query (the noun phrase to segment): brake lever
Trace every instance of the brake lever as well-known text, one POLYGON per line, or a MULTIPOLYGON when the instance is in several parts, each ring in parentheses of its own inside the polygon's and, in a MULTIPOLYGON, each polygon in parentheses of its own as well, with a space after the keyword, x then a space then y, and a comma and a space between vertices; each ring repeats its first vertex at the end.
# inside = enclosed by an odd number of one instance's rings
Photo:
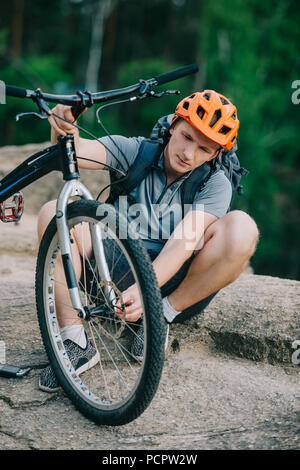
POLYGON ((180 90, 166 90, 165 93, 168 94, 175 94, 179 95, 181 93, 180 90))
POLYGON ((164 90, 160 92, 156 92, 148 88, 146 88, 142 90, 140 94, 133 97, 129 100, 131 101, 143 99, 147 97, 150 97, 159 98, 165 95, 176 94, 180 94, 180 91, 178 90, 164 90))
POLYGON ((35 112, 28 112, 24 113, 21 113, 17 114, 15 118, 17 122, 19 119, 25 116, 33 116, 37 117, 41 119, 48 119, 49 115, 47 115, 43 113, 40 114, 35 112))
POLYGON ((41 91, 42 90, 38 89, 36 91, 36 95, 33 99, 33 100, 37 105, 39 109, 40 113, 34 112, 19 113, 16 117, 16 121, 19 121, 20 118, 26 116, 34 116, 39 118, 40 119, 47 119, 51 115, 51 111, 47 103, 42 97, 41 91))
POLYGON ((155 97, 159 98, 163 96, 164 95, 176 94, 180 94, 180 91, 178 90, 166 90, 159 92, 155 92, 152 90, 147 94, 151 96, 151 97, 155 97))

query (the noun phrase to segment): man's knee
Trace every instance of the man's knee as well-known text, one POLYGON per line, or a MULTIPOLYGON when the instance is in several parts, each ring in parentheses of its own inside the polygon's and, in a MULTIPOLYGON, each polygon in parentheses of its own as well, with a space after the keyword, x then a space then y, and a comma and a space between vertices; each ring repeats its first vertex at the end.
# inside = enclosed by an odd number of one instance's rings
POLYGON ((38 238, 40 242, 46 229, 49 223, 52 219, 56 212, 56 200, 55 200, 47 202, 43 205, 39 212, 37 225, 38 237, 38 238))
POLYGON ((255 221, 246 213, 239 210, 231 211, 223 217, 224 242, 225 250, 225 255, 229 257, 235 257, 237 256, 248 259, 252 256, 256 248, 259 236, 259 232, 255 221))

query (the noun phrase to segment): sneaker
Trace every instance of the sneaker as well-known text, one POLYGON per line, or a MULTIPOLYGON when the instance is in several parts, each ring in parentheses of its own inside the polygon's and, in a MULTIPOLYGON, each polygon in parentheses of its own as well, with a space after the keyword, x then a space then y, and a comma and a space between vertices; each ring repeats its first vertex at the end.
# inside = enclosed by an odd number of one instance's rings
MULTIPOLYGON (((77 374, 79 375, 95 365, 99 360, 99 352, 94 348, 89 340, 87 340, 87 344, 85 348, 81 348, 78 344, 74 342, 67 338, 64 342, 64 346, 70 360, 77 374)), ((51 366, 49 365, 41 372, 39 380, 39 388, 44 391, 50 393, 58 391, 60 387, 54 372, 51 366)))
MULTIPOLYGON (((144 342, 144 330, 143 323, 141 323, 134 337, 131 349, 131 353, 137 361, 138 360, 142 360, 143 358, 144 342)), ((167 324, 167 328, 165 344, 165 352, 167 349, 168 345, 169 325, 170 324, 167 324)))

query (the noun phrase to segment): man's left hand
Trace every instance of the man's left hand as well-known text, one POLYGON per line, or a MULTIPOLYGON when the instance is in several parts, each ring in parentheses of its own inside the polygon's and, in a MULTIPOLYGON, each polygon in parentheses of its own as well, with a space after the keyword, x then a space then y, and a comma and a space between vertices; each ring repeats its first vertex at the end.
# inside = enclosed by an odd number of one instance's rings
MULTIPOLYGON (((135 283, 122 293, 122 300, 125 305, 125 314, 126 312, 125 321, 135 322, 141 317, 143 310, 140 297, 139 291, 135 283)), ((118 309, 121 309, 121 302, 119 299, 116 305, 117 305, 118 309)))

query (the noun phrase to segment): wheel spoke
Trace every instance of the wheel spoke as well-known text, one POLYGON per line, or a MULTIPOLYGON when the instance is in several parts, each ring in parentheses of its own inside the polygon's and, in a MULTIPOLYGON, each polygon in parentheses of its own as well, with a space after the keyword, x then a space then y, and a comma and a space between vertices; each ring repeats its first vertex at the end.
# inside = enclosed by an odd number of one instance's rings
MULTIPOLYGON (((98 422, 106 422, 107 410, 111 410, 114 423, 129 422, 149 404, 157 387, 162 367, 162 362, 156 341, 150 344, 144 344, 141 350, 142 354, 147 354, 147 360, 136 358, 134 354, 133 342, 140 338, 139 329, 153 324, 150 320, 142 324, 126 321, 124 309, 118 306, 123 303, 122 294, 133 282, 137 285, 143 306, 146 299, 148 303, 153 289, 148 279, 155 279, 150 261, 143 258, 142 246, 139 254, 133 241, 122 242, 111 229, 106 230, 104 224, 100 227, 101 231, 105 229, 105 236, 102 240, 108 273, 107 279, 102 278, 101 272, 91 254, 95 253, 94 238, 90 232, 91 227, 100 222, 95 216, 95 206, 87 202, 78 201, 70 204, 69 221, 69 231, 72 238, 72 249, 74 266, 81 302, 87 313, 86 319, 81 319, 87 338, 87 347, 79 349, 75 342, 71 353, 67 342, 63 343, 60 332, 60 324, 72 326, 79 323, 78 312, 73 308, 71 298, 65 281, 61 254, 55 225, 51 230, 43 260, 40 278, 37 271, 37 283, 43 291, 43 303, 38 308, 39 321, 46 326, 41 329, 44 340, 48 338, 47 350, 53 367, 58 377, 66 377, 62 384, 66 392, 79 408, 86 411, 98 422), (148 282, 146 297, 140 286, 145 285, 145 278, 148 282), (144 268, 142 283, 136 272, 142 273, 144 268), (80 352, 81 363, 73 354, 80 352)), ((156 306, 160 300, 158 296, 143 315, 157 316, 156 306)), ((152 336, 147 330, 145 334, 145 341, 152 336)))

